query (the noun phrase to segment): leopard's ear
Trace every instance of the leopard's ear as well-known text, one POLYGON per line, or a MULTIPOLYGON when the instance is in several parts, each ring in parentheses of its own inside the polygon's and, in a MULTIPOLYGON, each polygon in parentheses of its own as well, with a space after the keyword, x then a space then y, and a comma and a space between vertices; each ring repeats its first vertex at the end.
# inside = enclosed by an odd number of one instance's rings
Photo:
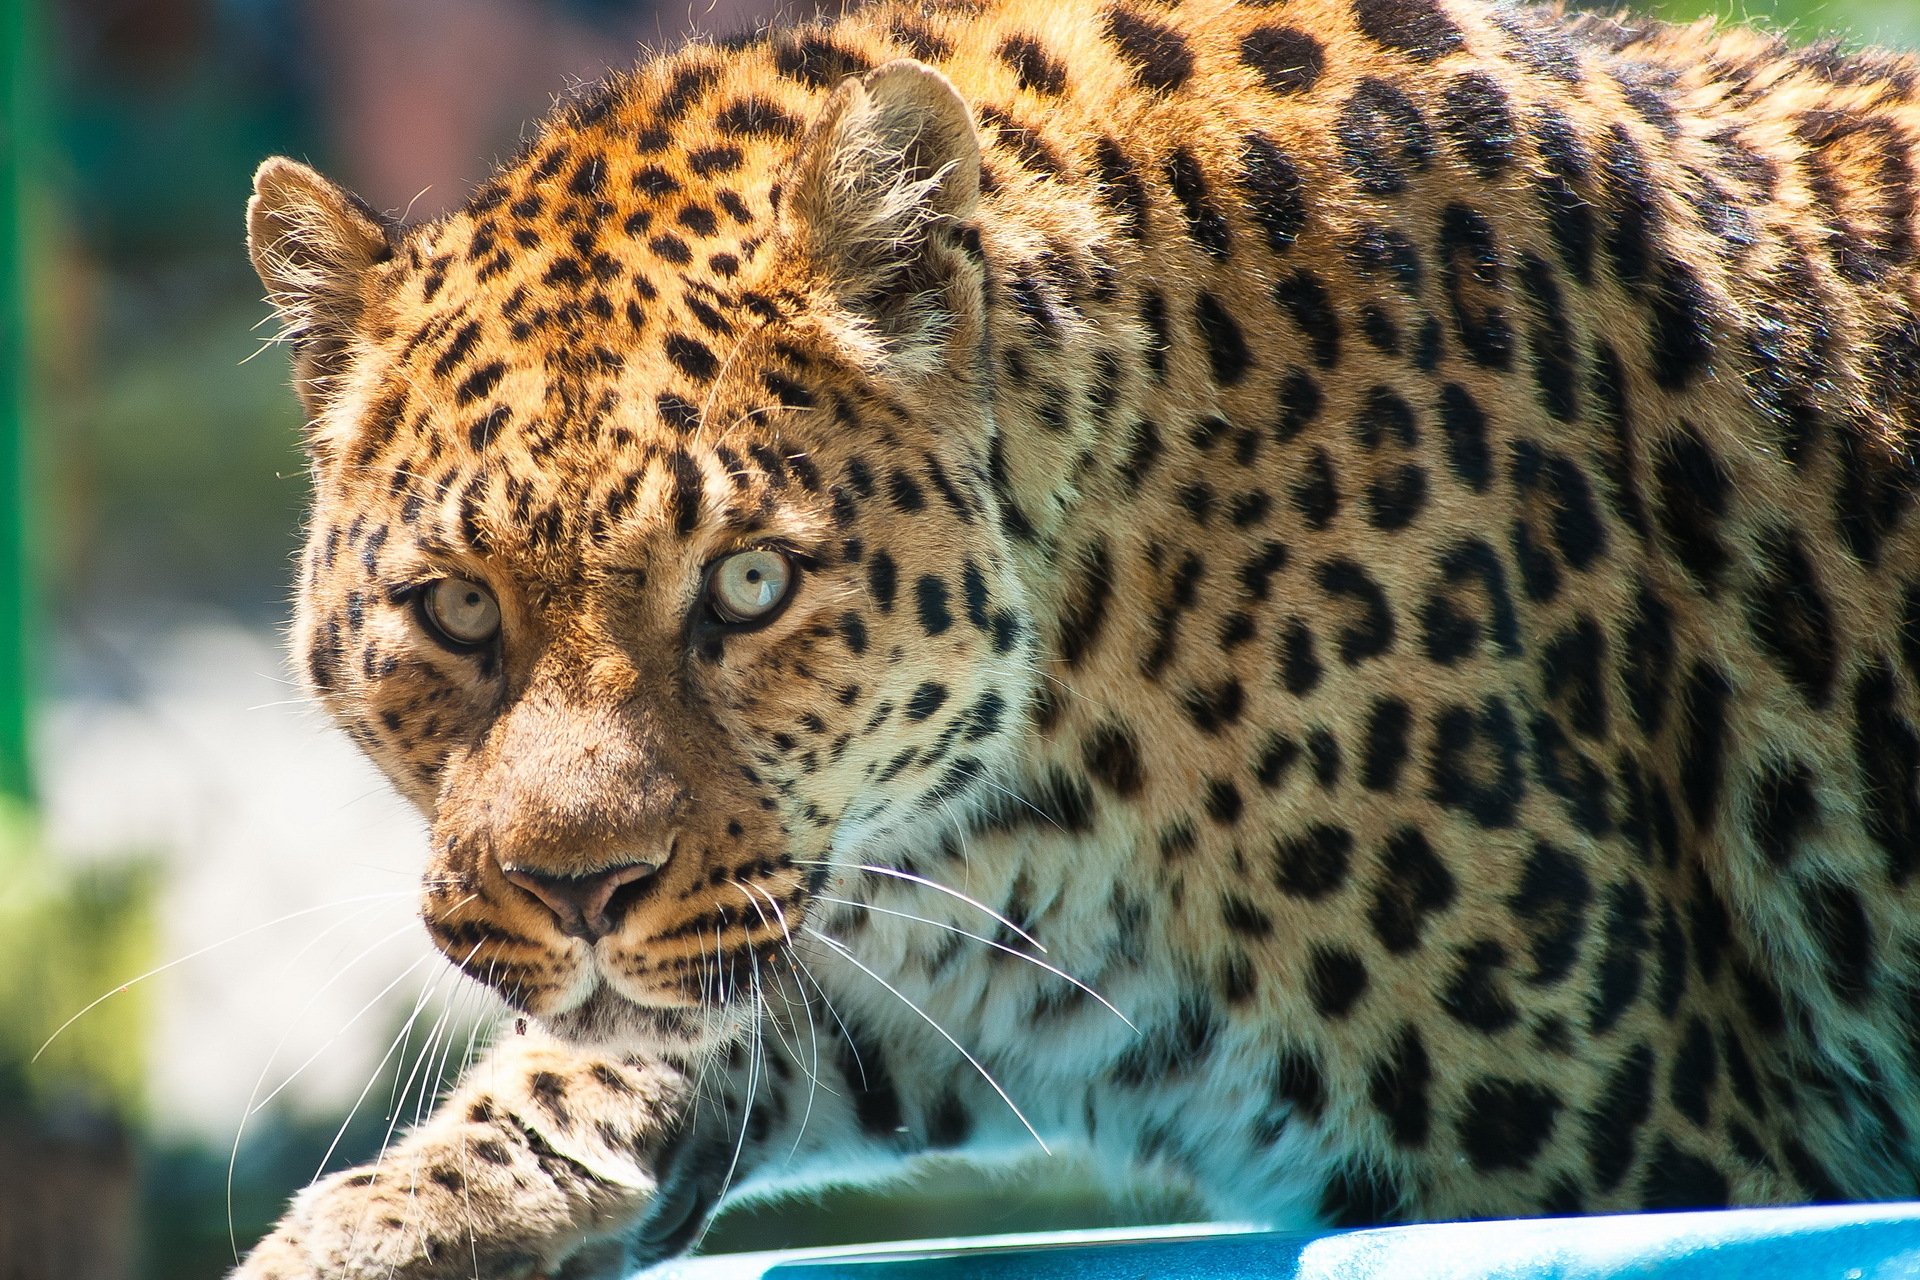
POLYGON ((364 311, 369 270, 393 254, 392 230, 361 199, 302 164, 276 156, 259 166, 247 210, 249 251, 254 266, 282 323, 282 337, 292 347, 297 388, 310 417, 319 418, 340 357, 364 311))
POLYGON ((804 139, 785 178, 781 220, 784 237, 843 307, 865 320, 895 348, 923 346, 947 334, 973 307, 963 295, 969 255, 961 250, 979 201, 981 151, 970 109, 945 75, 912 59, 898 59, 839 85, 804 139))

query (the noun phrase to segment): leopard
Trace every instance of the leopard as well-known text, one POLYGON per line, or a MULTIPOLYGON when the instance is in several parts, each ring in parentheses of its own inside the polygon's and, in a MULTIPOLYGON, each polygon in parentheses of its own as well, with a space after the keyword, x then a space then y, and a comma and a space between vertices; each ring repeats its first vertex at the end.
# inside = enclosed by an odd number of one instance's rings
POLYGON ((297 566, 291 653, 307 689, 426 820, 421 917, 435 947, 507 1006, 493 1046, 377 1161, 317 1181, 238 1267, 244 1279, 618 1275, 694 1247, 721 1205, 974 1163, 1053 1159, 1187 1195, 1209 1215, 1278 1229, 1892 1199, 1920 1191, 1920 69, 1915 57, 1710 23, 1685 25, 1497 0, 878 0, 835 18, 686 43, 570 96, 457 209, 409 224, 284 157, 259 168, 247 217, 251 255, 290 350, 314 495, 297 566))

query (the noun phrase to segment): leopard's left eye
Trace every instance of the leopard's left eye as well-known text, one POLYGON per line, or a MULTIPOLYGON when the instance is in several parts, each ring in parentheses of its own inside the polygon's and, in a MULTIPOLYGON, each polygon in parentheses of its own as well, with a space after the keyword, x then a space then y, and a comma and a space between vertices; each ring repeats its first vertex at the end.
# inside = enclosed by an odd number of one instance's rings
POLYGON ((773 548, 756 548, 729 555, 714 564, 707 578, 707 596, 711 612, 722 622, 735 625, 749 624, 767 619, 777 610, 791 590, 795 575, 794 566, 785 554, 773 548))

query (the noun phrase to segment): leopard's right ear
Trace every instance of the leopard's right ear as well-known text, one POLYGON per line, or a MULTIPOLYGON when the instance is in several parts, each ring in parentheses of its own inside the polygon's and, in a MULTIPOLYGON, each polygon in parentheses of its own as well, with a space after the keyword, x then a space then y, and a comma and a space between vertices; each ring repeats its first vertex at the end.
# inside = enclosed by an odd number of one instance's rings
POLYGON ((282 339, 292 347, 296 387, 310 417, 318 418, 326 402, 329 382, 365 308, 369 270, 392 256, 395 230, 362 200, 305 165, 279 156, 266 160, 256 172, 247 211, 249 251, 254 266, 282 323, 282 339))

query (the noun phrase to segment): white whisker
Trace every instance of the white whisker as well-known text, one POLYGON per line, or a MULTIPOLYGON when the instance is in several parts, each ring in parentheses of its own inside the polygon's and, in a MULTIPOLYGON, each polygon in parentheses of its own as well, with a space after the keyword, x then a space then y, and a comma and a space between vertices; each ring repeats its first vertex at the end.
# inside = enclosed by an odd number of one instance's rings
MULTIPOLYGON (((413 926, 410 920, 407 925, 392 931, 362 949, 359 955, 336 970, 326 982, 312 992, 294 1015, 270 1052, 250 1092, 237 1125, 230 1153, 225 1189, 230 1245, 237 1265, 240 1259, 233 1210, 233 1188, 238 1156, 248 1122, 258 1110, 255 1101, 281 1050, 291 1036, 299 1020, 326 991, 390 940, 413 926)), ((289 958, 281 970, 283 975, 310 949, 335 929, 363 917, 375 904, 367 903, 346 919, 328 926, 289 958)), ((294 1073, 295 1077, 324 1050, 324 1046, 294 1073)), ((290 1078, 273 1092, 278 1094, 294 1077, 290 1078)))
POLYGON ((953 924, 859 901, 819 895, 816 900, 860 909, 929 925, 979 942, 1037 967, 1067 982, 1092 998, 1137 1033, 1139 1029, 1128 1017, 1091 986, 1062 969, 997 941, 953 924))
POLYGON ((29 1062, 35 1062, 56 1039, 81 1018, 107 1000, 128 990, 138 984, 248 936, 304 916, 353 904, 408 895, 405 890, 386 893, 362 895, 325 904, 300 909, 268 922, 253 926, 158 966, 120 984, 93 1000, 61 1024, 36 1051, 29 1062))
POLYGON ((940 1024, 878 973, 863 963, 842 943, 809 927, 804 930, 808 935, 824 943, 834 952, 862 971, 892 994, 950 1043, 974 1068, 1009 1108, 1045 1153, 1052 1155, 1051 1149, 1011 1097, 980 1061, 940 1024))
MULTIPOLYGON (((947 895, 976 909, 1002 925, 1043 954, 1048 954, 1048 949, 1029 933, 1009 918, 978 900, 953 888, 919 875, 898 869, 868 864, 855 864, 845 869, 862 871, 914 883, 947 895)), ((794 859, 797 864, 836 866, 831 862, 794 859)))

